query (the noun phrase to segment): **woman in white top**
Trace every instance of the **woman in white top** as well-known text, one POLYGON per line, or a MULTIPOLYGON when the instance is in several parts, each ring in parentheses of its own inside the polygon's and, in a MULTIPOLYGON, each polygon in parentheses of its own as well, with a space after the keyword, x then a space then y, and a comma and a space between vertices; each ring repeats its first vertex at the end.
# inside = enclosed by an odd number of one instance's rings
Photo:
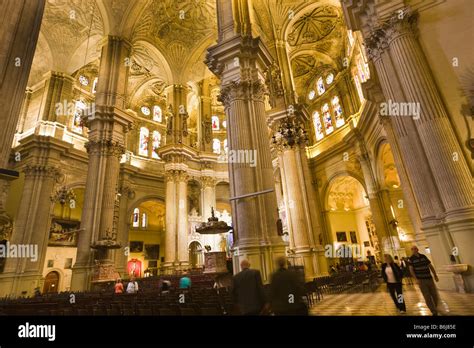
POLYGON ((133 277, 130 280, 130 281, 127 286, 126 292, 130 294, 137 293, 138 291, 138 284, 133 277))
POLYGON ((406 313, 406 308, 402 290, 402 281, 403 273, 398 265, 394 261, 391 255, 385 253, 384 258, 385 262, 382 266, 382 276, 387 285, 388 290, 393 300, 395 305, 398 309, 400 313, 406 313))

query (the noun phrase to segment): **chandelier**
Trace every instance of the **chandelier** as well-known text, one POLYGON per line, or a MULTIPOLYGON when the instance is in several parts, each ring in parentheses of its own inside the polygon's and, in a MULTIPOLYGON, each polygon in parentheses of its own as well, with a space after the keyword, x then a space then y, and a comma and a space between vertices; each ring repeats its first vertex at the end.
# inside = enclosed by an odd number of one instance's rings
POLYGON ((306 145, 308 142, 308 138, 307 133, 304 128, 301 124, 296 124, 295 119, 287 116, 284 120, 281 121, 278 131, 273 135, 272 140, 273 145, 281 145, 285 147, 293 147, 295 144, 300 145, 306 145))
POLYGON ((53 202, 58 202, 63 206, 68 202, 74 201, 76 200, 76 196, 73 190, 72 189, 68 189, 64 186, 57 190, 52 199, 53 202))
POLYGON ((227 225, 227 223, 223 221, 219 221, 217 217, 215 217, 214 213, 214 209, 215 208, 211 207, 211 216, 212 217, 208 218, 208 222, 203 222, 197 227, 196 228, 196 232, 202 234, 216 234, 225 233, 229 231, 232 227, 227 225))

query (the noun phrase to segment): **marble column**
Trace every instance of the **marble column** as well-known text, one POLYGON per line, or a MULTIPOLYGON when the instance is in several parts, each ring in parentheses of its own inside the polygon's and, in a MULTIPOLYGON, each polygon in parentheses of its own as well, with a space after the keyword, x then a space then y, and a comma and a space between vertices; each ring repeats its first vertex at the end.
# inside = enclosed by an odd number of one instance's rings
POLYGON ((115 251, 115 260, 116 270, 120 275, 127 274, 127 264, 130 250, 125 248, 129 248, 129 240, 130 222, 131 216, 128 210, 130 201, 135 197, 135 192, 130 184, 127 180, 123 180, 119 191, 120 195, 118 196, 119 204, 118 215, 117 240, 122 248, 115 251), (128 250, 128 253, 124 252, 128 250))
POLYGON ((182 171, 176 176, 177 196, 177 204, 178 202, 177 211, 178 212, 177 219, 177 246, 178 252, 177 259, 179 263, 179 269, 187 269, 189 265, 188 236, 189 233, 188 228, 188 202, 187 198, 188 186, 188 180, 189 178, 186 172, 182 171))
MULTIPOLYGON (((455 286, 449 273, 444 272, 444 266, 450 263, 449 257, 453 247, 457 248, 460 262, 474 265, 474 256, 469 247, 474 241, 474 235, 468 231, 474 230, 474 196, 471 175, 438 90, 421 47, 416 38, 417 13, 412 12, 408 9, 403 9, 403 16, 398 12, 391 16, 379 27, 374 29, 370 37, 366 39, 371 58, 374 62, 386 99, 398 103, 413 103, 420 108, 417 119, 402 116, 390 117, 408 176, 411 182, 418 208, 421 216, 422 228, 431 250, 431 254, 440 276, 440 288, 451 289, 455 286)), ((465 280, 469 288, 474 290, 474 275, 467 275, 465 280)))
POLYGON ((24 166, 25 179, 19 208, 14 229, 9 244, 16 247, 24 246, 32 254, 18 257, 7 258, 4 273, 0 275, 0 296, 12 295, 18 296, 25 291, 28 295, 32 295, 36 287, 40 286, 49 236, 50 218, 53 205, 51 199, 56 181, 60 173, 58 167, 50 164, 32 163, 24 166))
POLYGON ((97 245, 110 238, 115 239, 117 234, 114 224, 114 212, 121 157, 125 150, 125 136, 133 122, 133 117, 124 111, 126 99, 128 68, 124 62, 130 53, 130 44, 122 38, 109 36, 105 41, 102 51, 96 98, 95 113, 87 115, 86 119, 89 130, 89 140, 86 146, 89 156, 88 170, 81 226, 83 231, 79 234, 77 256, 73 271, 71 286, 72 291, 80 291, 90 288, 94 266, 94 259, 98 259, 109 268, 113 267, 111 250, 97 251, 92 252, 91 245, 97 245))
MULTIPOLYGON (((210 68, 222 80, 221 96, 227 116, 227 130, 229 153, 233 151, 247 151, 256 155, 256 162, 254 167, 244 161, 229 161, 230 191, 232 196, 231 201, 235 242, 234 259, 234 272, 239 271, 239 264, 242 259, 249 259, 252 267, 260 270, 264 281, 268 281, 273 268, 273 257, 284 254, 284 244, 277 232, 277 206, 273 178, 273 172, 265 111, 264 95, 266 88, 263 82, 264 72, 271 64, 272 58, 260 39, 247 36, 235 35, 230 39, 222 39, 227 35, 225 29, 228 14, 223 14, 219 10, 232 10, 223 2, 218 2, 218 10, 219 23, 223 26, 220 31, 218 44, 208 49, 207 63, 210 68), (269 189, 274 191, 263 194, 261 192, 269 189), (251 195, 244 198, 238 198, 243 195, 251 195)), ((245 27, 238 25, 240 29, 245 27)))
POLYGON ((177 259, 177 225, 176 225, 178 213, 177 212, 177 188, 174 171, 167 171, 165 177, 166 175, 166 199, 165 203, 166 207, 166 220, 165 243, 165 261, 162 267, 170 269, 173 268, 177 259))
MULTIPOLYGON (((201 214, 203 222, 207 222, 211 215, 211 211, 213 207, 216 211, 216 179, 211 176, 205 176, 200 178, 201 186, 202 203, 201 214)), ((209 245, 212 247, 211 251, 219 251, 220 234, 218 235, 201 235, 202 241, 202 246, 209 245)))
POLYGON ((0 27, 0 46, 2 50, 0 54, 0 64, 3 68, 0 73, 0 110, 3 110, 0 114, 0 156, 0 168, 7 168, 13 137, 18 123, 20 110, 25 93, 39 33, 46 0, 31 1, 27 0, 6 0, 1 2, 3 15, 0 27))

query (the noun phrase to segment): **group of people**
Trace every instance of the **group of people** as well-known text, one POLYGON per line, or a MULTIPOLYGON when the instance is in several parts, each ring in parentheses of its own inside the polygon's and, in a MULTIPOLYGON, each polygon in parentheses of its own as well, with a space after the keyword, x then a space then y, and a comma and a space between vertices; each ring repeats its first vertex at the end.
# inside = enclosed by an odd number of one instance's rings
POLYGON ((381 274, 386 284, 391 297, 400 313, 406 313, 406 306, 403 294, 403 284, 402 280, 406 273, 404 270, 408 270, 409 274, 415 279, 418 285, 428 307, 434 316, 438 316, 438 300, 439 298, 436 286, 434 281, 438 282, 438 277, 436 272, 428 257, 419 253, 419 249, 415 246, 411 247, 412 256, 406 259, 402 259, 399 263, 388 254, 384 255, 384 262, 382 266, 381 274))
MULTIPOLYGON (((131 277, 126 289, 126 293, 131 294, 138 293, 139 288, 138 283, 134 277, 131 277)), ((187 289, 191 288, 191 279, 186 275, 185 275, 179 279, 179 289, 187 289)), ((160 293, 168 293, 171 289, 171 282, 168 280, 162 280, 160 283, 160 293)), ((117 279, 117 280, 114 286, 114 294, 120 294, 124 293, 125 289, 123 283, 121 279, 117 279)))
POLYGON ((267 315, 271 313, 278 315, 308 315, 308 309, 306 304, 303 299, 305 293, 304 284, 297 272, 289 269, 286 258, 281 257, 276 260, 276 271, 272 274, 268 293, 265 292, 260 272, 258 270, 250 268, 250 264, 248 260, 243 260, 240 265, 242 270, 233 277, 232 294, 234 301, 242 315, 267 315))

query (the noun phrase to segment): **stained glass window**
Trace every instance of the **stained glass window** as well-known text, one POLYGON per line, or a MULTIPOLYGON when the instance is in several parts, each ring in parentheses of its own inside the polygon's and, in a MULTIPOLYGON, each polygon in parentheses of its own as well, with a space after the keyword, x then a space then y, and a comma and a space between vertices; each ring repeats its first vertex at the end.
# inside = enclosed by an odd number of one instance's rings
POLYGON ((155 105, 153 108, 153 120, 157 122, 162 122, 162 110, 159 105, 155 105))
POLYGON ((132 226, 135 227, 139 227, 139 209, 137 208, 135 208, 133 213, 133 217, 132 226))
POLYGON ((322 125, 319 113, 315 111, 313 114, 313 122, 315 130, 316 138, 316 140, 319 140, 323 138, 324 136, 322 125))
POLYGON ((145 228, 147 227, 147 215, 148 214, 144 213, 142 215, 142 225, 141 223, 142 226, 140 227, 145 228))
POLYGON ((325 92, 325 87, 323 81, 324 80, 320 77, 317 81, 317 86, 318 94, 321 95, 325 92))
POLYGON ((74 132, 81 134, 83 133, 83 129, 81 117, 86 107, 86 104, 82 101, 80 100, 75 102, 75 111, 73 117, 72 127, 71 127, 74 132))
POLYGON ((315 96, 316 92, 313 90, 311 90, 308 95, 308 99, 311 100, 313 100, 315 96))
POLYGON ((98 78, 96 77, 93 82, 92 89, 92 93, 94 94, 96 93, 97 89, 98 78))
POLYGON ((221 152, 221 141, 220 143, 219 139, 213 139, 213 152, 217 154, 220 154, 221 152))
POLYGON ((333 132, 334 128, 332 124, 332 121, 329 109, 329 105, 327 104, 328 103, 324 104, 322 108, 323 116, 323 120, 326 132, 326 134, 329 134, 333 132))
POLYGON ((143 127, 141 127, 140 130, 140 136, 139 151, 139 155, 144 156, 148 156, 148 147, 149 135, 149 131, 147 128, 143 127))
POLYGON ((227 154, 228 152, 227 139, 224 139, 223 144, 224 149, 224 153, 227 154))
POLYGON ((153 149, 152 154, 152 158, 157 159, 159 159, 160 158, 157 151, 160 146, 161 138, 161 134, 157 131, 153 131, 153 136, 152 143, 153 149))
POLYGON ((150 114, 150 109, 146 106, 142 106, 141 109, 142 114, 146 115, 144 116, 149 116, 150 114))
POLYGON ((79 78, 80 85, 81 83, 84 87, 85 86, 89 85, 89 81, 87 77, 83 75, 80 75, 79 78))
POLYGON ((340 104, 338 96, 334 96, 336 97, 333 97, 332 102, 331 102, 333 106, 334 114, 336 122, 336 127, 338 127, 342 126, 345 122, 341 105, 340 104))
POLYGON ((212 124, 212 129, 214 130, 218 130, 220 129, 219 120, 218 116, 212 116, 211 120, 212 124))
POLYGON ((334 80, 334 76, 331 72, 326 78, 326 84, 330 85, 334 80))

